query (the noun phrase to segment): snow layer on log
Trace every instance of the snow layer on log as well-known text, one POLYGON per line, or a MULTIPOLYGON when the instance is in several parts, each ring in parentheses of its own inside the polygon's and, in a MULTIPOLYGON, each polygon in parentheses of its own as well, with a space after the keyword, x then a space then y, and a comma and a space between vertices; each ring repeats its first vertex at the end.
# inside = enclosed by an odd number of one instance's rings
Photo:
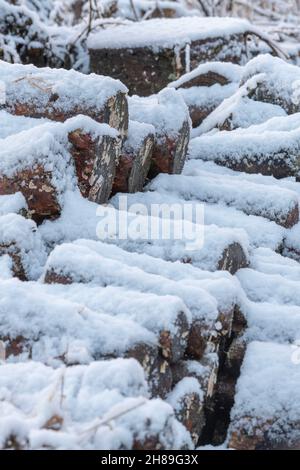
POLYGON ((107 77, 94 74, 86 75, 80 73, 73 70, 42 68, 38 68, 31 65, 10 64, 0 60, 0 72, 1 80, 5 85, 6 97, 6 101, 3 106, 9 111, 14 111, 16 106, 21 108, 16 114, 24 115, 30 115, 30 109, 35 109, 36 117, 45 117, 45 111, 49 106, 49 117, 52 115, 65 115, 65 117, 73 117, 75 109, 77 114, 84 111, 86 112, 90 111, 96 119, 98 113, 102 112, 108 100, 119 93, 127 94, 127 88, 120 81, 107 77), (28 114, 25 107, 28 106, 28 114))
POLYGON ((257 85, 251 93, 255 100, 264 101, 282 106, 289 115, 300 110, 299 104, 300 94, 300 67, 290 64, 283 60, 267 54, 261 55, 256 58, 251 60, 245 67, 242 77, 242 83, 252 77, 257 80, 257 85))
POLYGON ((26 219, 20 215, 11 213, 0 217, 0 254, 6 254, 10 255, 13 261, 13 269, 15 274, 21 278, 37 279, 41 275, 43 267, 47 258, 45 247, 38 231, 35 223, 31 220, 26 219))
MULTIPOLYGON (((251 246, 258 247, 263 246, 276 250, 281 247, 286 231, 283 227, 262 217, 248 215, 234 208, 220 204, 203 203, 204 211, 204 221, 205 225, 216 225, 221 228, 243 229, 247 234, 251 246)), ((129 206, 136 204, 143 204, 150 210, 152 204, 170 204, 168 205, 177 204, 183 206, 187 201, 173 193, 167 193, 163 191, 146 191, 142 193, 129 194, 127 201, 129 206)), ((189 200, 189 205, 193 208, 188 217, 192 222, 196 223, 196 209, 198 202, 189 200)), ((110 202, 117 207, 120 195, 115 195, 110 202)), ((186 169, 188 175, 189 173, 186 169)))
POLYGON ((270 302, 275 304, 288 305, 295 305, 300 306, 299 281, 289 280, 279 274, 267 274, 251 269, 244 269, 237 272, 237 277, 250 300, 257 302, 270 302))
POLYGON ((6 215, 10 213, 14 213, 19 214, 26 213, 28 207, 25 199, 21 192, 19 192, 9 195, 1 195, 0 198, 0 216, 6 215))
POLYGON ((156 95, 144 98, 136 96, 130 97, 128 98, 130 119, 143 123, 147 123, 154 126, 157 140, 163 139, 166 135, 174 138, 178 137, 180 131, 184 123, 189 120, 188 110, 183 99, 177 94, 175 90, 169 89, 164 89, 156 95))
POLYGON ((150 256, 143 253, 128 252, 116 246, 109 245, 104 243, 87 240, 79 240, 74 242, 76 245, 88 247, 102 256, 119 261, 129 266, 134 266, 148 273, 162 276, 173 281, 179 281, 181 285, 188 285, 196 287, 206 290, 218 300, 219 310, 225 312, 233 309, 239 294, 239 289, 233 277, 225 273, 219 272, 213 277, 209 272, 203 271, 192 266, 188 266, 182 263, 174 263, 150 256))
POLYGON ((300 417, 298 404, 300 397, 299 393, 300 369, 291 359, 293 351, 290 346, 271 343, 252 342, 248 347, 242 369, 241 375, 238 380, 234 406, 231 415, 231 424, 229 430, 229 447, 247 449, 277 449, 282 445, 285 449, 292 445, 298 446, 300 437, 299 421, 300 417))
POLYGON ((0 448, 65 449, 121 449, 144 448, 149 450, 162 447, 168 449, 191 448, 191 441, 187 430, 175 419, 173 409, 161 400, 149 400, 146 386, 141 367, 133 360, 118 359, 110 361, 96 362, 88 366, 54 369, 35 362, 3 365, 1 369, 0 382, 5 398, 1 402, 2 424, 0 434, 0 448), (10 396, 14 396, 14 404, 10 400, 10 396), (21 379, 22 387, 18 387, 21 379))
POLYGON ((299 176, 300 132, 300 123, 299 121, 300 113, 290 116, 273 118, 262 124, 248 127, 247 129, 237 129, 230 132, 226 131, 205 135, 191 140, 189 148, 189 158, 194 159, 201 159, 207 161, 214 161, 219 164, 250 173, 260 173, 274 176, 280 178, 288 176, 299 176))
POLYGON ((203 87, 207 88, 216 84, 223 86, 230 84, 228 83, 240 82, 243 71, 243 67, 236 64, 221 62, 207 62, 206 64, 201 64, 193 70, 183 75, 179 78, 168 85, 168 87, 179 89, 180 88, 203 87))
POLYGON ((121 318, 129 319, 137 323, 143 327, 153 332, 159 340, 159 344, 163 357, 171 361, 177 360, 183 356, 187 345, 187 336, 192 317, 190 312, 183 302, 179 297, 172 295, 158 295, 151 293, 145 293, 121 287, 109 286, 103 287, 79 284, 65 285, 54 284, 47 287, 49 293, 73 302, 83 304, 88 308, 95 311, 102 311, 107 314, 121 318))
POLYGON ((24 116, 18 116, 11 114, 4 110, 0 110, 0 120, 1 124, 0 129, 0 139, 3 139, 12 135, 23 131, 28 130, 36 126, 39 126, 44 123, 49 122, 47 119, 38 118, 32 118, 24 116))
POLYGON ((16 361, 23 361, 29 358, 56 366, 60 364, 88 363, 97 358, 128 355, 141 345, 150 350, 157 348, 157 341, 155 335, 128 318, 115 318, 100 311, 92 311, 82 303, 67 300, 47 292, 47 286, 37 283, 23 283, 15 279, 0 282, 0 290, 2 300, 0 310, 1 322, 0 333, 2 341, 6 344, 7 360, 16 361), (21 304, 18 299, 22 299, 21 304))
POLYGON ((186 200, 192 199, 212 203, 220 203, 234 207, 250 215, 262 216, 283 226, 288 228, 298 223, 299 219, 298 194, 291 191, 273 187, 273 188, 246 181, 242 179, 238 180, 227 176, 210 175, 204 172, 203 175, 196 176, 158 175, 155 180, 150 183, 149 190, 153 189, 168 193, 172 192, 186 200))
POLYGON ((180 297, 191 312, 195 319, 201 319, 214 320, 218 317, 217 302, 215 298, 202 289, 191 286, 178 282, 170 280, 162 276, 147 273, 138 268, 127 265, 118 261, 107 258, 100 255, 94 250, 82 245, 74 244, 63 244, 55 248, 51 253, 48 259, 45 269, 45 281, 49 283, 54 283, 61 279, 70 281, 65 283, 79 282, 90 283, 101 286, 113 285, 139 291, 154 293, 158 295, 174 295, 180 297))
MULTIPOLYGON (((227 269, 228 267, 224 261, 224 252, 230 247, 237 246, 237 252, 230 255, 230 260, 236 256, 237 266, 245 266, 248 261, 249 240, 245 232, 240 229, 224 229, 213 225, 207 226, 192 224, 188 221, 184 222, 190 234, 195 234, 195 241, 198 242, 198 234, 204 232, 204 246, 196 250, 187 249, 186 245, 192 242, 185 239, 179 240, 171 237, 171 247, 170 240, 151 240, 150 231, 146 238, 142 237, 136 240, 122 240, 118 234, 118 229, 123 228, 137 221, 135 213, 119 211, 111 207, 105 207, 105 215, 111 216, 117 223, 115 228, 111 225, 106 235, 100 234, 100 240, 118 245, 124 249, 148 254, 157 258, 162 258, 168 261, 181 261, 190 263, 197 267, 210 271, 218 269, 227 269)), ((97 227, 100 219, 97 213, 98 205, 84 199, 78 194, 71 192, 66 192, 64 200, 64 207, 61 217, 55 221, 45 223, 40 228, 43 239, 49 244, 60 243, 67 241, 73 241, 79 238, 89 238, 93 240, 98 240, 97 227), (79 210, 81 215, 80 220, 77 215, 79 210)), ((157 227, 160 223, 156 217, 140 215, 138 219, 142 226, 150 230, 151 225, 157 227)), ((163 219, 170 228, 170 234, 175 233, 176 220, 163 219)), ((181 219, 179 223, 183 225, 181 219)))
POLYGON ((9 279, 13 277, 13 263, 12 259, 9 255, 5 254, 0 256, 0 278, 1 280, 5 280, 9 279))
POLYGON ((113 49, 141 47, 147 46, 155 49, 186 45, 192 41, 203 40, 207 40, 208 38, 229 37, 236 34, 243 34, 247 32, 256 31, 256 28, 247 21, 234 18, 213 18, 187 17, 186 18, 170 19, 156 19, 138 22, 133 24, 131 23, 98 32, 90 35, 88 42, 88 49, 95 49, 102 48, 113 49))

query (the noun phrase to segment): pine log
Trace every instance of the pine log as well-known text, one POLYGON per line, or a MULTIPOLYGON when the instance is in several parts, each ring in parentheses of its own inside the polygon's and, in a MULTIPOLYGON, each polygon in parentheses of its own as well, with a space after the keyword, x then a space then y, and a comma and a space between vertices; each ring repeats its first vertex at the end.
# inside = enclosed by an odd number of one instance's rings
POLYGON ((177 418, 186 428, 190 433, 194 444, 197 444, 202 431, 205 425, 205 420, 204 405, 203 392, 197 380, 193 377, 185 377, 179 382, 178 382, 168 396, 167 400, 175 410, 175 414, 177 418))
POLYGON ((173 381, 171 368, 168 362, 160 356, 158 356, 152 368, 152 370, 149 376, 149 382, 151 397, 159 397, 165 399, 168 394, 171 390, 173 381))
POLYGON ((116 168, 119 160, 120 148, 121 141, 109 135, 103 135, 95 139, 89 134, 88 134, 79 129, 68 134, 69 140, 72 145, 71 151, 75 164, 78 181, 78 185, 82 195, 91 201, 99 204, 106 203, 111 195, 116 172, 116 168))
POLYGON ((21 192, 25 198, 29 209, 28 214, 35 222, 39 224, 45 219, 55 219, 59 216, 61 208, 57 198, 57 192, 51 182, 52 178, 51 172, 46 170, 42 165, 36 165, 35 168, 21 170, 11 177, 0 176, 0 195, 5 195, 12 194, 16 192, 21 192))
POLYGON ((116 170, 116 174, 113 185, 112 194, 115 194, 119 192, 132 193, 142 191, 148 175, 150 168, 154 143, 155 128, 153 126, 132 121, 130 121, 129 130, 129 135, 123 144, 119 161, 116 170))
POLYGON ((3 149, 4 158, 9 157, 9 165, 4 165, 0 172, 0 195, 5 195, 21 192, 25 198, 28 208, 28 215, 39 224, 46 219, 52 220, 59 217, 61 210, 59 199, 67 183, 66 173, 70 176, 74 164, 77 181, 71 182, 74 187, 77 183, 83 196, 96 203, 106 203, 110 196, 120 149, 121 141, 117 132, 103 124, 98 124, 86 117, 77 117, 62 123, 46 123, 22 133, 22 140, 24 146, 17 145, 13 135, 6 139, 7 147, 3 149), (54 138, 56 149, 54 149, 53 142, 54 138), (53 170, 48 169, 52 166, 53 170), (18 164, 14 163, 18 160, 18 164))
MULTIPOLYGON (((131 94, 146 96, 156 93, 185 72, 196 67, 200 63, 219 60, 228 62, 241 63, 251 56, 251 47, 246 37, 253 35, 259 36, 258 30, 251 30, 250 25, 244 24, 237 19, 223 19, 218 32, 216 33, 214 18, 207 18, 194 17, 190 18, 166 19, 158 19, 143 21, 133 25, 120 25, 113 30, 103 30, 91 35, 88 41, 88 46, 91 59, 91 67, 94 72, 112 76, 122 80, 128 87, 131 94), (233 33, 231 21, 235 21, 235 27, 233 33)), ((277 53, 273 44, 264 37, 270 47, 277 53)))
POLYGON ((217 380, 218 368, 219 364, 218 355, 210 353, 205 355, 204 355, 200 361, 188 360, 182 360, 173 365, 172 366, 173 386, 180 382, 184 377, 193 377, 197 379, 204 393, 205 397, 205 402, 209 400, 214 396, 217 380))
POLYGON ((128 109, 125 86, 108 77, 82 74, 73 70, 62 70, 37 68, 33 66, 14 65, 0 62, 0 70, 1 80, 5 83, 6 91, 6 100, 0 107, 15 115, 49 119, 62 122, 79 114, 83 114, 100 123, 106 123, 118 130, 122 137, 127 136, 128 126, 128 109), (85 89, 94 94, 88 99, 83 94, 85 89))
POLYGON ((181 174, 186 158, 188 145, 190 137, 190 121, 188 109, 184 101, 174 89, 166 88, 156 95, 148 98, 141 98, 136 96, 129 98, 129 110, 130 118, 141 123, 148 123, 155 127, 155 139, 150 169, 148 176, 152 180, 158 173, 181 174))

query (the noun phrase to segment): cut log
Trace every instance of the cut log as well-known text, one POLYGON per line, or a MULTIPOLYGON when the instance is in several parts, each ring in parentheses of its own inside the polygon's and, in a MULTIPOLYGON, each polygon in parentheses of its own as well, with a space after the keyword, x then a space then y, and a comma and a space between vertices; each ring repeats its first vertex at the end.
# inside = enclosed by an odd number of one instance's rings
POLYGON ((0 339, 5 343, 7 358, 14 355, 14 361, 22 362, 25 358, 45 363, 54 362, 68 365, 89 363, 95 360, 116 357, 128 357, 136 359, 143 367, 147 376, 152 372, 158 353, 158 343, 155 335, 132 320, 125 317, 121 318, 114 318, 99 311, 92 310, 82 304, 61 298, 58 293, 52 294, 45 285, 36 283, 29 284, 12 279, 8 281, 0 281, 0 288, 2 301, 0 311, 1 322, 0 339), (17 308, 16 304, 19 298, 23 299, 21 307, 17 308), (10 296, 3 294, 9 292, 10 296))
POLYGON ((218 129, 222 131, 231 131, 240 128, 247 128, 253 125, 257 125, 275 117, 282 117, 287 115, 283 108, 275 104, 257 101, 250 99, 252 82, 251 79, 233 93, 229 96, 225 96, 223 101, 213 108, 211 114, 203 120, 202 124, 194 131, 194 137, 204 134, 214 129, 218 129))
MULTIPOLYGON (((100 239, 108 243, 115 244, 127 251, 147 254, 156 258, 161 258, 166 261, 179 261, 207 271, 214 271, 219 269, 227 270, 234 275, 237 269, 248 266, 248 254, 249 242, 244 231, 237 229, 222 229, 215 226, 208 226, 200 224, 192 224, 189 220, 175 219, 171 218, 173 209, 168 207, 166 212, 158 206, 154 217, 134 213, 136 206, 131 208, 134 212, 124 213, 124 207, 120 206, 120 211, 111 207, 105 208, 105 216, 112 217, 119 222, 114 229, 114 236, 108 236, 102 226, 98 226, 97 234, 100 239), (143 232, 131 232, 131 226, 134 231, 138 222, 138 227, 146 227, 143 232), (124 232, 119 231, 127 227, 127 240, 124 240, 124 232), (172 246, 170 250, 170 239, 172 246), (154 238, 151 234, 155 234, 154 238)), ((139 212, 141 206, 137 206, 139 212)), ((145 213, 145 206, 142 211, 145 213)))
POLYGON ((116 168, 119 162, 120 148, 121 143, 119 138, 111 133, 108 128, 105 136, 105 129, 102 136, 99 135, 96 137, 79 129, 73 131, 68 134, 69 142, 73 145, 70 150, 75 163, 76 173, 78 180, 78 186, 82 195, 91 201, 99 204, 106 203, 111 195, 116 173, 116 168))
POLYGON ((45 248, 35 223, 22 217, 21 215, 11 213, 0 217, 0 256, 5 255, 9 255, 12 260, 12 270, 14 274, 22 280, 31 279, 36 279, 41 275, 42 269, 47 257, 45 248))
POLYGON ((198 380, 192 377, 186 377, 179 382, 178 382, 167 398, 168 403, 174 408, 177 419, 183 424, 190 433, 194 444, 198 442, 200 434, 205 425, 204 404, 204 394, 199 384, 198 380))
MULTIPOLYGON (((196 16, 176 19, 155 19, 103 30, 90 35, 88 44, 91 60, 91 67, 94 72, 112 76, 122 80, 128 87, 131 93, 146 96, 157 92, 163 88, 171 81, 177 78, 183 73, 195 68, 199 63, 222 60, 228 62, 242 63, 248 57, 247 53, 251 53, 251 47, 247 47, 245 38, 254 34, 259 35, 261 34, 247 22, 238 19, 226 18, 219 19, 211 18, 201 18, 196 16)), ((272 47, 271 41, 264 37, 272 47)))
POLYGON ((182 98, 175 90, 169 89, 165 89, 156 95, 148 98, 132 97, 129 100, 129 110, 130 118, 141 123, 145 122, 154 126, 155 130, 155 139, 150 170, 148 175, 151 179, 159 173, 181 174, 186 158, 188 145, 190 134, 190 122, 188 109, 182 98))
POLYGON ((209 353, 204 355, 200 361, 186 360, 180 361, 173 365, 172 368, 173 384, 174 386, 186 377, 193 377, 197 379, 203 392, 205 397, 205 401, 210 400, 214 395, 216 386, 219 362, 217 354, 209 353))
MULTIPOLYGON (((181 299, 173 295, 158 295, 151 293, 139 292, 132 289, 126 288, 126 296, 124 296, 124 288, 111 286, 103 287, 86 284, 82 284, 79 290, 71 288, 66 290, 65 295, 61 290, 60 286, 51 286, 51 292, 55 293, 57 290, 57 295, 66 298, 75 302, 81 302, 88 308, 101 311, 109 315, 121 318, 128 318, 134 321, 143 327, 153 332, 156 336, 162 357, 171 363, 175 363, 183 357, 186 347, 190 321, 189 323, 190 313, 181 299)), ((52 283, 56 280, 60 281, 60 279, 50 278, 48 282, 52 283)))
POLYGON ((169 84, 168 87, 176 89, 185 102, 188 107, 193 127, 198 127, 202 122, 209 115, 222 103, 224 99, 228 98, 237 90, 242 71, 242 67, 231 63, 209 62, 199 66, 192 71, 183 75, 177 80, 169 84))
POLYGON ((264 175, 271 175, 278 179, 290 176, 299 178, 300 174, 299 159, 300 150, 299 143, 299 137, 300 127, 299 114, 289 116, 277 117, 270 120, 265 123, 243 129, 237 129, 230 132, 224 131, 213 135, 204 135, 191 141, 189 149, 189 157, 192 159, 200 159, 206 161, 211 161, 235 170, 247 173, 260 173, 264 175))
POLYGON ((160 175, 151 183, 149 188, 158 191, 170 192, 188 201, 192 199, 209 203, 220 203, 224 205, 232 206, 244 212, 249 215, 255 215, 267 218, 286 228, 290 228, 299 222, 299 214, 298 193, 279 187, 254 183, 233 177, 205 172, 201 173, 200 170, 196 176, 192 176, 160 175))
POLYGON ((299 396, 299 389, 296 385, 299 381, 299 368, 293 360, 293 351, 289 345, 282 345, 274 343, 254 342, 248 346, 240 378, 238 379, 235 403, 231 413, 231 423, 229 429, 228 447, 236 449, 251 450, 267 449, 269 450, 282 448, 291 449, 299 446, 300 438, 298 400, 299 396))
POLYGON ((275 104, 280 106, 289 114, 293 114, 300 111, 299 94, 299 80, 300 76, 299 67, 291 64, 283 60, 268 55, 264 55, 251 60, 245 67, 242 77, 241 83, 245 83, 250 77, 253 84, 249 97, 258 101, 275 104))
POLYGON ((1 104, 1 109, 5 109, 12 114, 38 118, 45 118, 61 122, 80 114, 86 115, 100 123, 106 123, 118 130, 122 137, 127 136, 128 124, 128 110, 126 94, 127 90, 125 86, 111 78, 93 75, 84 75, 73 70, 62 70, 37 68, 32 66, 13 65, 0 61, 0 74, 6 88, 5 103, 1 104))
POLYGON ((152 371, 149 376, 149 380, 151 397, 159 397, 165 399, 167 395, 171 392, 173 379, 172 376, 172 372, 171 368, 169 364, 166 360, 159 356, 158 357, 153 366, 152 371))
POLYGON ((118 165, 116 171, 112 192, 114 194, 119 192, 132 193, 142 190, 146 181, 151 164, 154 142, 155 128, 151 125, 144 124, 134 121, 130 121, 129 126, 128 136, 123 145, 118 165))
POLYGON ((230 345, 226 354, 226 358, 224 366, 224 370, 225 370, 227 374, 236 379, 239 377, 241 368, 244 358, 246 351, 247 343, 242 335, 233 339, 232 343, 230 345))
POLYGON ((39 224, 45 219, 55 219, 60 215, 61 207, 61 197, 66 189, 74 189, 78 185, 82 195, 97 203, 106 203, 110 195, 120 148, 120 141, 118 132, 104 124, 99 124, 87 117, 79 116, 62 123, 46 123, 28 130, 20 134, 17 142, 14 135, 10 136, 3 140, 3 149, 0 153, 2 162, 0 166, 0 195, 12 194, 19 191, 25 197, 28 207, 28 215, 39 224))

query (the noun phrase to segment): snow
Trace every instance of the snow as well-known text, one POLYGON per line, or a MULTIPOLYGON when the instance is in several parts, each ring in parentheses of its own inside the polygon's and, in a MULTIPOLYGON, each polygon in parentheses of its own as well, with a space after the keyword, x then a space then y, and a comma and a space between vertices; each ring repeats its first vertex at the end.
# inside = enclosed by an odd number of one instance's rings
POLYGON ((99 239, 107 243, 117 244, 124 249, 141 253, 146 253, 157 258, 162 258, 168 261, 175 261, 191 259, 194 266, 210 271, 215 270, 225 248, 232 243, 240 243, 247 257, 249 246, 249 240, 244 230, 220 228, 214 225, 206 226, 192 223, 187 219, 183 224, 181 219, 177 221, 166 217, 161 223, 157 216, 145 215, 145 206, 137 218, 135 210, 140 211, 140 206, 133 206, 128 208, 130 212, 126 212, 122 209, 118 210, 108 206, 99 212, 97 204, 88 201, 82 198, 79 193, 66 192, 63 202, 63 208, 61 216, 58 220, 45 222, 40 228, 43 239, 49 245, 75 240, 79 238, 89 238, 93 240, 99 239), (168 240, 162 238, 163 227, 171 233, 172 247, 168 240), (151 227, 159 228, 159 236, 154 239, 150 237, 151 227), (128 239, 122 235, 126 227, 129 227, 128 239), (179 229, 183 237, 179 239, 175 236, 179 229), (105 220, 115 221, 106 228, 105 220), (133 230, 133 236, 130 237, 130 226, 133 230), (103 223, 100 218, 104 216, 103 223), (79 219, 77 213, 81 214, 79 219))
POLYGON ((0 216, 6 215, 10 213, 15 213, 17 214, 27 210, 27 204, 25 199, 21 192, 19 192, 9 195, 0 195, 0 216))
POLYGON ((0 139, 4 139, 7 137, 32 128, 36 126, 39 126, 44 123, 49 122, 47 119, 42 119, 32 118, 21 116, 16 116, 11 114, 4 110, 0 110, 0 119, 1 123, 0 132, 0 139))
POLYGON ((251 436, 262 431, 262 426, 268 424, 267 431, 268 435, 275 439, 283 438, 286 443, 290 439, 299 439, 299 429, 297 425, 300 418, 298 402, 300 398, 299 384, 300 376, 300 368, 292 360, 293 350, 290 346, 264 342, 253 342, 248 347, 242 368, 241 375, 238 380, 234 406, 231 415, 232 424, 229 430, 229 434, 234 431, 240 432, 241 428, 245 429, 246 433, 251 436))
POLYGON ((271 119, 263 124, 249 127, 245 129, 238 129, 231 131, 222 131, 217 133, 202 135, 191 140, 189 148, 189 158, 194 159, 201 159, 207 161, 213 161, 224 162, 229 158, 235 162, 240 162, 246 157, 255 163, 261 161, 266 158, 273 159, 276 152, 276 159, 287 161, 291 168, 298 172, 298 159, 300 135, 299 116, 295 116, 278 117, 271 119), (288 127, 292 121, 292 130, 288 127))
POLYGON ((174 389, 170 393, 167 398, 167 402, 171 405, 175 411, 180 412, 182 405, 182 401, 189 395, 194 394, 199 397, 199 401, 203 401, 204 395, 199 383, 197 379, 193 377, 184 377, 179 383, 175 385, 174 389))
POLYGON ((87 44, 89 49, 117 49, 128 48, 149 47, 155 50, 162 48, 172 48, 175 46, 184 46, 194 41, 210 38, 229 37, 236 34, 243 34, 246 32, 256 31, 255 27, 251 25, 248 21, 234 18, 212 18, 184 17, 173 19, 154 19, 131 24, 125 24, 111 29, 105 30, 90 34, 87 44))
POLYGON ((286 214, 295 209, 298 205, 298 195, 291 191, 276 187, 272 188, 246 181, 241 178, 238 180, 225 176, 209 175, 203 171, 203 176, 166 175, 162 174, 158 175, 155 180, 151 182, 149 189, 164 191, 168 193, 172 192, 182 197, 186 200, 194 199, 211 203, 222 203, 226 205, 232 206, 248 214, 264 216, 274 221, 280 221, 286 214))
POLYGON ((150 135, 155 136, 155 128, 153 125, 140 122, 129 120, 128 136, 124 144, 126 151, 131 152, 136 152, 140 150, 141 146, 146 138, 150 135))
POLYGON ((267 302, 284 305, 296 305, 300 306, 299 281, 289 280, 279 274, 265 274, 252 269, 245 269, 238 271, 237 276, 248 297, 253 301, 260 302, 267 302))
POLYGON ((260 74, 262 83, 266 83, 268 89, 272 90, 272 95, 279 100, 291 104, 297 105, 299 100, 299 89, 300 71, 299 67, 290 64, 279 58, 267 54, 265 55, 261 55, 249 61, 244 70, 242 80, 244 82, 250 77, 260 74))
POLYGON ((253 340, 262 341, 268 341, 281 344, 292 344, 299 340, 300 336, 300 306, 277 304, 269 302, 252 302, 248 300, 242 304, 242 308, 247 320, 247 328, 243 336, 248 342, 253 340))
POLYGON ((104 287, 76 283, 68 286, 62 286, 58 284, 48 286, 46 290, 49 294, 77 303, 83 304, 88 308, 95 311, 102 311, 108 315, 129 319, 137 323, 143 327, 157 334, 163 331, 169 331, 174 335, 178 334, 178 319, 179 315, 183 316, 186 320, 187 324, 191 322, 191 314, 185 304, 178 296, 172 295, 159 295, 152 293, 145 293, 121 287, 108 286, 104 287))
POLYGON ((138 290, 142 292, 148 292, 160 295, 174 295, 180 297, 191 312, 193 319, 197 319, 201 318, 210 321, 216 320, 218 316, 217 305, 217 300, 205 291, 195 287, 167 279, 160 275, 156 275, 147 273, 138 268, 127 265, 115 260, 103 257, 86 246, 75 244, 63 244, 55 248, 51 253, 49 257, 45 268, 45 272, 53 272, 70 277, 75 282, 89 283, 94 285, 105 286, 109 285, 122 287, 132 290, 138 290), (201 295, 201 302, 199 305, 199 295, 201 295))
MULTIPOLYGON (((243 68, 239 65, 223 62, 216 62, 212 61, 204 64, 200 64, 200 65, 190 72, 183 75, 175 81, 171 82, 167 87, 175 88, 179 88, 186 84, 186 85, 192 80, 196 78, 211 72, 215 73, 222 76, 229 82, 239 82, 242 76, 243 68)), ((209 86, 204 88, 210 88, 209 86)))
POLYGON ((20 104, 25 104, 29 102, 38 111, 42 111, 49 102, 51 96, 55 95, 58 99, 50 101, 52 110, 66 113, 78 107, 78 109, 89 108, 95 112, 103 110, 105 104, 109 98, 120 92, 127 93, 127 88, 119 81, 111 78, 93 74, 85 75, 73 70, 42 68, 38 68, 32 65, 27 65, 9 64, 0 60, 0 73, 1 81, 5 84, 6 98, 8 105, 12 99, 20 104))
POLYGON ((251 100, 247 95, 251 86, 246 81, 246 84, 237 90, 236 93, 230 95, 229 97, 225 96, 221 103, 201 124, 193 133, 193 137, 196 137, 208 132, 215 128, 220 128, 229 121, 229 130, 240 128, 247 128, 253 125, 264 123, 272 118, 286 116, 284 109, 279 106, 274 104, 251 100))
POLYGON ((64 299, 47 292, 47 286, 37 283, 23 283, 16 279, 9 279, 0 282, 0 318, 0 336, 12 339, 22 337, 26 340, 20 353, 7 359, 11 361, 24 361, 30 358, 58 367, 64 360, 67 364, 78 363, 88 363, 100 357, 111 356, 122 356, 133 346, 140 342, 152 347, 158 345, 155 335, 128 318, 115 318, 104 313, 100 310, 92 310, 86 307, 84 303, 64 299))
POLYGON ((156 131, 156 136, 158 139, 166 135, 169 137, 177 137, 185 121, 190 121, 188 109, 182 97, 173 89, 166 88, 157 94, 144 98, 136 96, 129 97, 128 101, 129 105, 129 115, 132 120, 153 125, 156 131))
MULTIPOLYGON (((205 110, 209 111, 220 105, 224 99, 228 98, 235 92, 238 87, 237 83, 230 83, 230 84, 222 86, 219 84, 215 84, 209 87, 198 87, 194 86, 189 88, 180 88, 176 90, 178 94, 182 97, 186 104, 190 108, 200 108, 200 110, 205 110)), ((194 131, 192 131, 193 136, 194 131)))
POLYGON ((80 246, 84 246, 93 250, 98 254, 121 262, 130 266, 134 266, 148 273, 162 276, 170 280, 179 281, 182 286, 193 286, 199 288, 199 291, 203 289, 212 294, 218 302, 220 309, 229 310, 235 305, 239 294, 239 290, 234 280, 234 278, 226 273, 219 272, 213 277, 211 273, 200 270, 192 266, 188 267, 182 263, 176 263, 168 262, 158 258, 154 258, 145 254, 140 254, 132 252, 126 252, 118 247, 88 240, 79 240, 74 243, 80 246))
POLYGON ((2 365, 0 377, 1 403, 0 447, 4 447, 7 440, 14 434, 17 441, 22 442, 25 448, 39 449, 44 448, 69 449, 131 449, 134 440, 143 440, 148 437, 158 435, 164 448, 179 448, 185 445, 191 448, 191 444, 187 431, 176 421, 172 408, 160 399, 147 400, 148 392, 141 367, 134 360, 117 359, 103 362, 96 362, 88 366, 79 366, 56 369, 35 362, 2 365), (46 426, 54 416, 60 418, 60 433, 46 426), (22 380, 22 387, 18 386, 22 380))
MULTIPOLYGON (((261 217, 246 214, 232 207, 221 204, 202 203, 204 210, 204 221, 205 225, 216 225, 221 228, 227 227, 245 230, 249 239, 250 245, 256 247, 268 247, 276 250, 280 248, 283 243, 283 237, 287 234, 287 230, 273 222, 261 217)), ((147 191, 142 193, 128 194, 127 199, 129 208, 136 204, 143 204, 150 210, 152 204, 168 204, 171 206, 175 204, 182 206, 186 204, 186 200, 174 193, 161 191, 147 191)), ((196 208, 200 203, 196 200, 189 200, 189 204, 192 209, 188 215, 182 214, 183 217, 191 217, 191 221, 195 223, 197 212, 196 208)), ((194 174, 193 170, 189 171, 189 164, 193 162, 200 163, 200 161, 193 161, 187 162, 184 173, 188 174, 190 173, 194 174)), ((111 201, 113 205, 118 206, 120 195, 116 195, 111 201)), ((203 173, 200 170, 195 172, 197 174, 203 173)))
POLYGON ((36 225, 32 220, 29 220, 17 214, 11 213, 0 217, 0 245, 9 253, 10 249, 19 256, 26 275, 27 275, 29 279, 36 279, 40 276, 47 257, 46 250, 36 225))
POLYGON ((0 258, 0 279, 3 280, 10 279, 13 275, 13 269, 12 260, 10 256, 6 254, 7 255, 1 255, 0 258))

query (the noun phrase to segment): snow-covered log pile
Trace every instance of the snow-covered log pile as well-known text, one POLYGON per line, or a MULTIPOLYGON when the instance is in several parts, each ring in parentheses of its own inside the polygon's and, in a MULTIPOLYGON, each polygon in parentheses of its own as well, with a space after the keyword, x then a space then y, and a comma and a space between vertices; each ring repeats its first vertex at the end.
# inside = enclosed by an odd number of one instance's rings
MULTIPOLYGON (((25 33, 0 30, 5 41, 4 58, 8 61, 34 62, 27 51, 41 47, 35 25, 43 25, 51 52, 53 34, 65 33, 65 47, 69 49, 71 37, 80 48, 88 35, 94 69, 113 77, 0 62, 0 449, 194 449, 207 443, 235 449, 298 448, 300 440, 299 413, 300 257, 299 184, 300 114, 298 107, 299 68, 271 55, 260 55, 262 38, 275 56, 281 51, 254 27, 241 19, 201 18, 206 13, 176 2, 112 1, 95 2, 91 13, 86 2, 33 0, 0 3, 34 16, 25 33), (8 39, 13 51, 16 37, 20 37, 15 58, 6 56, 8 39), (128 88, 115 77, 122 78, 131 91, 150 96, 127 96, 128 88), (257 44, 243 41, 250 33, 261 39, 257 44)), ((230 12, 227 2, 223 2, 224 12, 230 12)), ((85 51, 80 68, 88 57, 85 51)), ((38 65, 54 64, 46 60, 38 65)))

